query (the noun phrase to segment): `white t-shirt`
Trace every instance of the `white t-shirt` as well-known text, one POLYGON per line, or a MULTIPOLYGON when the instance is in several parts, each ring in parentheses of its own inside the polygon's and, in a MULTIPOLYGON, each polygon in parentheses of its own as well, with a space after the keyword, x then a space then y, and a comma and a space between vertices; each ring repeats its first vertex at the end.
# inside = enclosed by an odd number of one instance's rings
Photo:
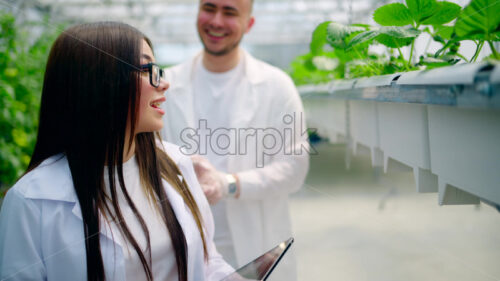
MULTIPOLYGON (((165 224, 162 219, 160 213, 153 206, 145 192, 140 182, 139 169, 135 156, 123 164, 123 173, 126 189, 129 195, 145 222, 149 231, 152 254, 152 271, 154 280, 177 280, 178 276, 176 260, 170 236, 165 224)), ((112 222, 110 227, 115 238, 122 246, 125 263, 126 275, 126 279, 130 281, 147 280, 144 269, 137 253, 133 247, 122 234, 117 226, 118 222, 112 222)), ((146 237, 139 222, 127 202, 120 188, 117 175, 115 175, 115 181, 118 199, 118 203, 125 221, 130 231, 142 250, 147 261, 150 253, 146 250, 147 245, 146 241, 146 237)), ((104 179, 109 195, 107 169, 105 169, 104 179)))
MULTIPOLYGON (((224 129, 230 129, 230 121, 237 113, 232 110, 235 99, 238 93, 238 88, 244 73, 244 57, 242 56, 237 66, 227 72, 217 73, 208 71, 203 65, 202 60, 198 60, 195 66, 193 91, 194 93, 194 110, 197 122, 197 126, 200 126, 200 120, 206 120, 206 125, 212 134, 207 143, 200 137, 200 143, 199 154, 207 158, 214 165, 216 169, 223 172, 227 172, 228 168, 228 158, 223 156, 232 150, 231 145, 235 145, 235 141, 230 134, 224 134, 224 129)), ((226 203, 222 199, 219 203, 211 207, 214 218, 215 226, 214 241, 219 252, 231 266, 236 267, 236 258, 232 239, 226 213, 226 203)))

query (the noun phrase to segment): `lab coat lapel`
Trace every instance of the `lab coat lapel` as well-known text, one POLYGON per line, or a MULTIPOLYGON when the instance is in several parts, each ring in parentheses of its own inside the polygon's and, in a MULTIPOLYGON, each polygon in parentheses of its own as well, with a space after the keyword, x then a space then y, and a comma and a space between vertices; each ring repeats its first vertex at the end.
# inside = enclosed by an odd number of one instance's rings
MULTIPOLYGON (((112 230, 111 232, 110 226, 106 219, 105 220, 104 216, 100 215, 100 233, 106 237, 106 238, 115 243, 119 246, 123 246, 124 242, 124 241, 121 240, 121 236, 119 235, 113 235, 112 230)), ((83 219, 80 205, 78 201, 76 201, 74 206, 72 210, 73 215, 75 215, 83 224, 83 219)))
MULTIPOLYGON (((105 272, 107 279, 112 280, 125 280, 125 263, 123 255, 123 245, 125 245, 125 241, 122 240, 122 236, 115 233, 114 236, 111 230, 111 226, 101 214, 100 217, 100 234, 107 239, 103 241, 101 238, 101 252, 105 267, 105 272)), ((77 200, 72 210, 72 213, 83 222, 81 210, 80 205, 77 200)))
MULTIPOLYGON (((46 169, 44 173, 38 173, 37 181, 32 182, 40 186, 27 189, 26 198, 35 199, 41 199, 55 201, 64 201, 73 204, 71 211, 76 218, 83 223, 81 208, 75 191, 67 159, 63 154, 58 154, 47 159, 39 165, 40 170, 45 168, 42 166, 51 165, 50 169, 46 169)), ((101 251, 103 256, 103 260, 105 264, 106 275, 111 280, 124 280, 125 274, 122 248, 123 242, 118 240, 121 235, 113 235, 102 214, 100 217, 100 234, 107 238, 105 241, 101 240, 101 251)))
MULTIPOLYGON (((167 101, 165 102, 166 118, 166 122, 164 130, 166 133, 165 138, 171 142, 176 143, 181 143, 180 134, 185 127, 195 128, 195 117, 193 97, 193 89, 192 85, 193 77, 193 73, 194 66, 197 60, 202 56, 198 55, 191 60, 191 61, 180 66, 182 70, 177 72, 180 75, 176 75, 165 78, 170 82, 170 87, 166 93, 166 97, 167 101)), ((167 72, 167 74, 172 74, 171 72, 167 72)))
MULTIPOLYGON (((70 202, 74 204, 72 212, 77 218, 83 222, 81 208, 74 188, 73 181, 67 158, 62 153, 57 155, 53 156, 42 162, 39 167, 51 165, 51 170, 47 169, 48 173, 42 174, 37 178, 37 184, 41 187, 37 188, 32 188, 27 191, 26 196, 27 198, 36 199, 41 199, 70 202)), ((108 229, 104 227, 101 227, 101 233, 112 241, 114 240, 112 235, 108 229)), ((101 217, 101 226, 103 226, 104 217, 101 217)))
POLYGON ((192 229, 185 224, 191 220, 190 215, 188 207, 184 203, 184 201, 181 195, 171 187, 169 183, 163 180, 163 184, 165 188, 168 199, 175 213, 178 220, 182 227, 187 239, 189 237, 188 233, 192 229))
POLYGON ((176 91, 172 90, 171 95, 175 95, 175 98, 168 100, 167 96, 166 110, 168 113, 167 118, 172 117, 176 121, 169 121, 168 124, 169 128, 168 129, 169 132, 167 136, 167 140, 176 143, 180 143, 180 134, 184 128, 189 127, 194 128, 195 126, 194 116, 193 101, 191 86, 192 85, 188 85, 189 90, 185 92, 181 91, 176 91))
MULTIPOLYGON (((245 64, 244 67, 245 74, 241 82, 240 89, 234 93, 237 97, 235 101, 234 109, 236 114, 233 114, 234 118, 230 121, 231 127, 237 130, 243 128, 257 128, 259 124, 255 120, 258 113, 259 105, 259 95, 262 95, 261 88, 265 79, 265 73, 261 72, 258 66, 258 63, 249 53, 242 49, 245 64)), ((236 155, 228 155, 228 168, 227 172, 231 172, 241 170, 240 167, 245 167, 248 163, 242 163, 242 159, 236 155)), ((238 147, 246 147, 246 139, 239 139, 238 147)))
MULTIPOLYGON (((194 276, 194 261, 199 253, 197 253, 196 248, 195 241, 193 240, 194 230, 197 229, 192 216, 190 212, 181 195, 171 187, 169 183, 164 180, 163 185, 166 191, 167 197, 182 228, 186 240, 188 253, 187 255, 188 263, 188 276, 194 276)), ((181 179, 182 181, 182 176, 179 176, 181 179)), ((193 280, 190 277, 189 280, 193 280)))
POLYGON ((231 128, 245 128, 250 127, 256 122, 253 122, 258 110, 258 100, 259 92, 258 94, 259 85, 264 81, 262 75, 259 70, 256 61, 249 53, 242 49, 242 56, 244 60, 244 74, 239 89, 233 93, 238 96, 235 100, 234 109, 236 113, 231 121, 231 128))

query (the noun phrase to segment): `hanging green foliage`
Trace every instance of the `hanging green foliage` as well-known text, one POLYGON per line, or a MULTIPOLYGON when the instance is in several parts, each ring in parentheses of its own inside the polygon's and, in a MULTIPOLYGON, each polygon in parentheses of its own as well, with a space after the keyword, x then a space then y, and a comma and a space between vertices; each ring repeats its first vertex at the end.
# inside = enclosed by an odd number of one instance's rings
POLYGON ((18 25, 13 15, 0 11, 0 148, 0 198, 3 194, 3 190, 12 185, 17 178, 24 172, 30 160, 36 138, 37 124, 40 98, 46 61, 50 47, 59 29, 47 27, 46 22, 26 23, 22 26, 18 25), (42 33, 34 39, 29 30, 35 26, 42 29, 42 33))

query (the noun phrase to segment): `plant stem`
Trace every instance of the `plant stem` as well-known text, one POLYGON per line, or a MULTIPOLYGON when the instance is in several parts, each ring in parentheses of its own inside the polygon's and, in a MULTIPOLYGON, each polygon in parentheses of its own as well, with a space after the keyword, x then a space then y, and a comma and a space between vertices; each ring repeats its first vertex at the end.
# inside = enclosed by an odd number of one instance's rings
MULTIPOLYGON (((412 41, 410 51, 409 62, 408 60, 409 64, 412 64, 412 60, 414 51, 415 42, 417 37, 415 37, 412 41)), ((418 30, 418 29, 420 25, 421 24, 417 24, 415 28, 418 30)))
POLYGON ((494 46, 492 41, 488 40, 488 43, 493 54, 495 59, 499 60, 500 58, 500 56, 496 50, 494 46))
MULTIPOLYGON (((417 37, 416 37, 411 41, 410 54, 410 59, 408 61, 409 64, 412 64, 413 52, 415 48, 415 42, 417 39, 417 37)), ((420 23, 417 23, 417 26, 414 28, 418 30, 419 26, 420 28, 420 23)))
POLYGON ((469 62, 474 62, 476 61, 479 54, 484 44, 484 41, 480 41, 477 45, 477 47, 475 53, 469 62))
POLYGON ((459 58, 463 59, 466 63, 467 61, 466 57, 459 53, 457 53, 456 56, 461 57, 459 58))
POLYGON ((452 40, 449 40, 444 46, 435 53, 434 57, 437 58, 438 58, 440 54, 450 47, 450 46, 452 42, 452 40))
POLYGON ((410 64, 412 64, 412 60, 414 49, 414 47, 415 39, 414 39, 411 44, 410 52, 409 63, 410 64))
POLYGON ((408 64, 409 63, 405 60, 400 48, 398 46, 397 50, 398 49, 399 54, 401 58, 404 62, 406 70, 410 71, 408 70, 410 70, 408 64))

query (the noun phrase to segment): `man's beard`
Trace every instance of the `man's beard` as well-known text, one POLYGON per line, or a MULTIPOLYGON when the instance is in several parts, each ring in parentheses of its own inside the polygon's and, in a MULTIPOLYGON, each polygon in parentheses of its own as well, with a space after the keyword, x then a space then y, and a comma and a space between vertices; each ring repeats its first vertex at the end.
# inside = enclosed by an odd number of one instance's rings
POLYGON ((215 56, 223 56, 229 53, 239 46, 243 36, 239 38, 239 40, 233 44, 219 51, 213 51, 207 48, 207 47, 201 37, 202 36, 199 36, 202 43, 204 47, 204 50, 209 54, 215 56))

